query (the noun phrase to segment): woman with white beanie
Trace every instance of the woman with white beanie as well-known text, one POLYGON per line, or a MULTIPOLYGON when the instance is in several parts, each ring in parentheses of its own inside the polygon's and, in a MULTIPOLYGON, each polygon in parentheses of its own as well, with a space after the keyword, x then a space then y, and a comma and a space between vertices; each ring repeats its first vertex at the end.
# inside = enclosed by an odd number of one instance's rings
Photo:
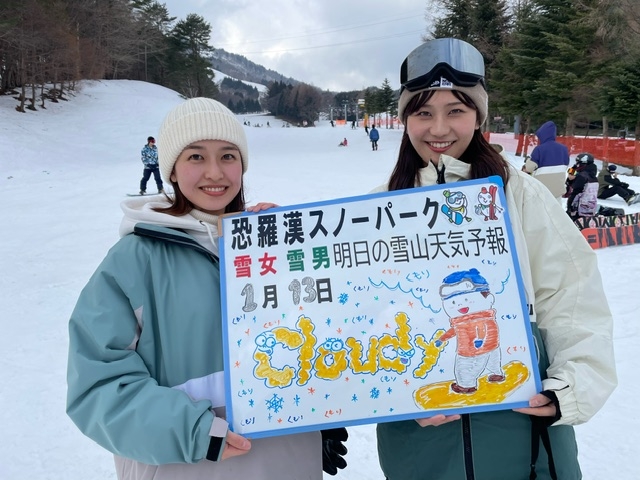
MULTIPOLYGON (((612 318, 604 292, 595 254, 550 192, 543 184, 511 166, 483 137, 481 127, 488 115, 488 98, 484 81, 484 62, 481 53, 468 43, 452 38, 430 40, 412 51, 401 66, 401 92, 397 113, 405 127, 397 162, 388 182, 376 191, 396 190, 482 178, 497 174, 503 179, 505 195, 536 346, 543 391, 533 396, 526 408, 459 415, 435 415, 415 421, 380 423, 377 428, 379 459, 387 480, 460 479, 490 480, 545 479, 579 480, 581 475, 573 426, 588 421, 602 406, 617 384, 612 339, 612 318)), ((462 406, 470 392, 456 393, 452 383, 451 388, 462 406)))
MULTIPOLYGON (((243 176, 249 159, 245 131, 233 113, 217 101, 205 98, 193 98, 172 109, 163 121, 158 137, 159 163, 163 179, 174 186, 172 196, 133 199, 122 203, 125 216, 120 227, 120 241, 111 249, 82 292, 70 319, 67 412, 83 433, 114 454, 118 479, 124 480, 212 479, 322 479, 322 446, 320 432, 250 440, 230 431, 225 420, 225 399, 217 222, 220 214, 245 210, 243 176)), ((260 204, 251 210, 267 209, 271 204, 260 204)))

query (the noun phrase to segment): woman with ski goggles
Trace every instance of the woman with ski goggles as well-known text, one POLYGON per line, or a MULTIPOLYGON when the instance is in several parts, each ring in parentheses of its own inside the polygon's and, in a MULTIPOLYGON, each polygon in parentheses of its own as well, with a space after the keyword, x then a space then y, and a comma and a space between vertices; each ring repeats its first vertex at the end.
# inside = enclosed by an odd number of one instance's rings
MULTIPOLYGON (((531 328, 535 340, 543 391, 533 396, 527 408, 458 415, 440 414, 423 419, 379 424, 377 428, 379 460, 387 480, 437 479, 515 480, 528 478, 578 480, 581 475, 573 426, 588 421, 602 406, 617 384, 612 342, 612 317, 604 292, 595 254, 548 189, 541 183, 513 166, 492 148, 482 135, 481 128, 488 115, 488 98, 484 80, 483 56, 472 45, 457 39, 446 38, 429 41, 412 51, 402 64, 398 115, 405 127, 397 162, 388 182, 374 191, 397 190, 440 183, 449 183, 497 175, 503 179, 506 202, 530 314, 531 328)), ((463 403, 472 395, 482 393, 480 388, 455 388, 451 388, 463 403)), ((509 382, 504 376, 490 375, 488 381, 509 382)))

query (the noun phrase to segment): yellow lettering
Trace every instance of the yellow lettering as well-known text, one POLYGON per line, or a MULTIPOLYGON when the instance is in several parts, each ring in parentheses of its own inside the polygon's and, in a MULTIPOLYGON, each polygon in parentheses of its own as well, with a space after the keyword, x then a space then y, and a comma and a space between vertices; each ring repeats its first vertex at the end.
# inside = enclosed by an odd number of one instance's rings
POLYGON ((316 337, 312 334, 315 328, 310 318, 304 316, 300 316, 296 325, 301 330, 304 340, 300 348, 298 357, 300 368, 298 375, 297 384, 301 386, 306 384, 309 380, 311 376, 312 361, 315 356, 314 348, 317 342, 316 337))
POLYGON ((301 346, 304 340, 302 335, 298 331, 292 330, 286 327, 275 327, 272 331, 277 341, 283 344, 290 349, 295 349, 301 346))
POLYGON ((374 374, 378 368, 377 362, 378 350, 378 345, 379 341, 377 337, 370 337, 365 361, 361 360, 362 356, 363 346, 361 342, 352 337, 348 337, 346 340, 346 345, 352 349, 349 353, 350 365, 351 370, 355 373, 367 373, 374 374))
POLYGON ((346 351, 342 349, 338 351, 329 351, 321 345, 318 349, 319 356, 316 360, 315 364, 316 374, 317 377, 322 379, 335 380, 340 377, 341 373, 347 368, 346 351), (331 365, 327 365, 327 357, 332 359, 331 365))
POLYGON ((295 370, 291 366, 286 366, 280 370, 271 366, 270 357, 266 352, 255 350, 253 357, 258 363, 254 369, 254 374, 257 378, 266 379, 266 385, 270 387, 285 387, 290 385, 295 374, 295 370))
POLYGON ((398 349, 409 350, 413 347, 410 342, 411 338, 409 334, 411 327, 408 325, 409 319, 405 313, 401 312, 395 315, 395 321, 398 326, 395 331, 396 336, 385 334, 380 338, 380 342, 378 348, 379 367, 387 371, 392 370, 400 374, 406 372, 407 365, 403 364, 398 353, 398 349), (383 350, 390 345, 396 353, 396 357, 392 360, 385 356, 383 350))
POLYGON ((424 351, 422 362, 418 366, 413 372, 414 377, 419 378, 424 378, 433 368, 435 366, 444 347, 444 343, 438 347, 435 346, 435 341, 445 333, 445 329, 437 329, 434 333, 428 343, 423 335, 417 335, 415 339, 416 345, 422 348, 424 351))

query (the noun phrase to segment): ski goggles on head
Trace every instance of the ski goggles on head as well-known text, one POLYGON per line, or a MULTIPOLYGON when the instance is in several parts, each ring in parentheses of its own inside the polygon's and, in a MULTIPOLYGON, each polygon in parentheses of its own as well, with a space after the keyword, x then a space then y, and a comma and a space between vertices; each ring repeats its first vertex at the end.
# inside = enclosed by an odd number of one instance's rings
POLYGON ((407 89, 411 92, 427 88, 449 88, 453 85, 463 87, 472 87, 480 83, 485 86, 484 81, 485 69, 482 54, 474 47, 468 43, 458 39, 450 38, 443 38, 429 41, 414 49, 402 63, 400 75, 401 90, 407 89))

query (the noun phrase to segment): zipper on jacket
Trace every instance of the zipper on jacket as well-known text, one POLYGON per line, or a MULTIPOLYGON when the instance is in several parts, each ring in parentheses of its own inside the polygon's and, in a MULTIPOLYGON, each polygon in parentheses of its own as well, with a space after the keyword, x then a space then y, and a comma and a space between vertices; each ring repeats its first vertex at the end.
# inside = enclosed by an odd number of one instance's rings
POLYGON ((445 165, 443 164, 441 169, 439 171, 437 165, 436 168, 437 174, 437 178, 436 183, 439 184, 444 184, 446 183, 445 176, 445 165))
POLYGON ((473 462, 472 440, 471 435, 471 431, 470 414, 462 414, 462 428, 463 446, 464 456, 465 476, 466 480, 475 480, 475 476, 473 462))

